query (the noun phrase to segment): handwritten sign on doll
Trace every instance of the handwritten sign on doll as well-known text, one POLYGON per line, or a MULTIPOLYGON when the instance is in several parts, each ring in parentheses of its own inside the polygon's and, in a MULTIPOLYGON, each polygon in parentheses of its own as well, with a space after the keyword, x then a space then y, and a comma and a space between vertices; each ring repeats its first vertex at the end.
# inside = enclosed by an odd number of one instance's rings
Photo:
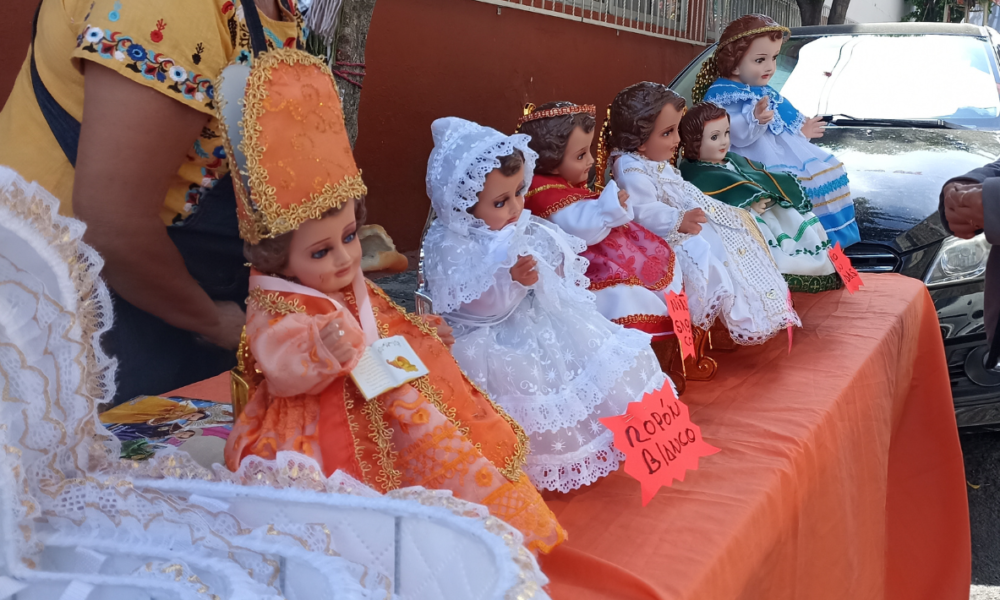
POLYGON ((367 348, 356 366, 349 374, 366 399, 370 399, 420 377, 427 375, 429 371, 403 336, 392 336, 375 342, 367 348))
POLYGON ((863 283, 860 276, 856 270, 851 264, 850 260, 844 253, 838 241, 834 248, 829 249, 829 254, 830 258, 848 290, 852 294, 859 290, 863 283))
POLYGON ((624 415, 599 419, 614 435, 614 446, 626 456, 625 471, 641 483, 643 507, 647 505, 662 485, 671 486, 674 480, 683 481, 687 471, 697 469, 699 458, 720 451, 703 440, 699 427, 691 422, 688 407, 677 399, 669 385, 664 385, 659 391, 645 394, 641 402, 630 403, 624 415))
POLYGON ((666 292, 666 299, 669 315, 673 323, 674 332, 677 337, 680 344, 682 358, 690 357, 695 355, 695 350, 693 333, 687 297, 683 291, 680 295, 673 292, 666 292))

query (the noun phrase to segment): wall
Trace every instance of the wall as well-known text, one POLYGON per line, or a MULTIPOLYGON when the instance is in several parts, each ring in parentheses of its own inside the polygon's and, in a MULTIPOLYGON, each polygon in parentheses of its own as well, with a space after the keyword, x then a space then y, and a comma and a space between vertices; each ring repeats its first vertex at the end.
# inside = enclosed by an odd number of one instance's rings
POLYGON ((0 107, 5 103, 16 77, 26 56, 28 47, 30 43, 32 19, 39 0, 0 0, 0 23, 4 23, 4 35, 0 36, 0 71, 0 107))
POLYGON ((424 181, 431 144, 430 125, 435 118, 457 115, 510 133, 525 103, 564 100, 597 105, 600 117, 617 92, 635 82, 646 80, 668 83, 703 47, 508 8, 467 0, 377 0, 366 49, 367 73, 361 99, 356 157, 368 188, 369 222, 383 224, 402 251, 416 249, 429 206, 424 181))

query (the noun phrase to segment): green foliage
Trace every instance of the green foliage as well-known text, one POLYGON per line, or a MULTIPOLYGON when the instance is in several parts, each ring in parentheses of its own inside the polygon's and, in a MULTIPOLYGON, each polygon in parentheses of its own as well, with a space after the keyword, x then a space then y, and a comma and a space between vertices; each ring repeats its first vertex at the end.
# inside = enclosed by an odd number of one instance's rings
POLYGON ((931 22, 943 22, 945 7, 946 4, 951 4, 949 19, 950 23, 961 23, 965 14, 965 7, 953 2, 947 2, 947 0, 912 0, 912 11, 901 19, 902 21, 931 22))

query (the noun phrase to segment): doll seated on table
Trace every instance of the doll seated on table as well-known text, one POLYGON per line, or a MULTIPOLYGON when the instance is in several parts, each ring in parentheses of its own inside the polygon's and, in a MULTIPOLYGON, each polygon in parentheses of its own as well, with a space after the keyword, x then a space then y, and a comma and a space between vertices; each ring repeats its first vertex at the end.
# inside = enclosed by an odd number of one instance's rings
POLYGON ((525 134, 508 135, 456 117, 438 119, 431 125, 435 146, 428 163, 427 190, 437 217, 424 239, 425 275, 435 309, 454 329, 454 353, 461 367, 525 428, 533 445, 525 470, 537 487, 564 492, 587 485, 617 469, 623 457, 613 446, 613 434, 598 419, 624 414, 630 402, 639 402, 645 393, 660 389, 667 382, 650 347, 650 335, 612 323, 598 312, 585 275, 587 260, 576 255, 585 248, 584 242, 524 210, 524 194, 531 182, 536 157, 525 134))
MULTIPOLYGON (((653 348, 662 358, 661 363, 680 389, 684 384, 682 370, 665 298, 667 292, 681 293, 683 279, 673 251, 666 241, 633 221, 634 215, 626 193, 611 182, 600 192, 590 191, 587 184, 595 162, 590 150, 596 128, 596 112, 593 106, 582 106, 567 102, 550 102, 536 108, 530 104, 519 122, 518 131, 531 136, 528 146, 538 154, 530 187, 524 198, 525 206, 534 216, 551 221, 568 234, 581 238, 587 246, 580 254, 589 261, 586 273, 599 312, 613 322, 653 335, 653 348)), ((683 225, 681 229, 698 226, 692 223, 683 225)))
POLYGON ((629 87, 618 94, 611 105, 608 131, 601 133, 610 149, 614 181, 627 192, 635 213, 636 222, 665 239, 677 253, 694 323, 697 308, 705 314, 718 314, 734 343, 742 345, 759 344, 792 325, 801 324, 788 298, 788 287, 773 261, 763 237, 749 213, 709 198, 683 179, 672 163, 680 144, 679 125, 686 101, 663 84, 643 82, 629 87), (698 214, 703 224, 696 233, 683 231, 683 224, 690 214, 698 214))
POLYGON ((224 450, 227 468, 236 471, 250 455, 273 459, 279 451, 295 451, 313 458, 327 477, 339 469, 382 493, 405 485, 450 490, 456 497, 483 505, 523 533, 527 548, 548 552, 566 536, 521 468, 530 447, 521 427, 465 377, 437 329, 391 302, 381 289, 364 279, 360 265, 362 251, 357 232, 364 219, 366 190, 352 156, 336 87, 328 69, 320 60, 297 50, 281 49, 257 56, 248 78, 243 108, 241 80, 219 82, 221 112, 229 135, 242 134, 227 143, 238 185, 238 216, 251 271, 245 343, 241 353, 243 372, 251 375, 249 401, 236 420, 224 450), (369 374, 380 369, 406 382, 398 386, 381 385, 369 374))
POLYGON ((680 129, 684 159, 679 166, 682 176, 711 198, 751 212, 770 249, 771 255, 793 292, 818 292, 841 288, 841 281, 828 254, 831 244, 818 218, 811 211, 812 205, 797 178, 787 173, 765 171, 763 166, 730 151, 730 117, 726 110, 712 103, 704 102, 695 106, 682 117, 680 129))
POLYGON ((819 219, 833 244, 840 243, 843 249, 861 240, 847 174, 842 163, 834 156, 810 141, 822 137, 825 126, 819 117, 807 118, 769 84, 776 71, 776 62, 785 36, 790 31, 765 15, 751 14, 736 19, 725 28, 713 56, 704 63, 691 94, 694 102, 709 101, 722 106, 730 114, 733 151, 762 164, 766 170, 789 172, 800 179, 819 219))

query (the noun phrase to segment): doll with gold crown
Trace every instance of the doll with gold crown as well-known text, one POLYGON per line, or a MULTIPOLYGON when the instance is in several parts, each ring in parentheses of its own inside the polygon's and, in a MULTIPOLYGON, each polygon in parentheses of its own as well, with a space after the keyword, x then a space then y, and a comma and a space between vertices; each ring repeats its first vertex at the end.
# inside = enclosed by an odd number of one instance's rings
POLYGON ((692 93, 693 102, 709 101, 725 108, 730 115, 732 146, 736 153, 763 164, 768 171, 788 171, 800 179, 816 214, 833 244, 839 243, 844 248, 861 240, 847 174, 841 162, 833 155, 814 144, 812 140, 822 137, 825 125, 819 117, 807 118, 769 84, 777 68, 777 60, 783 41, 789 30, 765 15, 751 14, 736 19, 725 28, 713 56, 704 63, 692 93))
POLYGON ((339 96, 329 70, 320 60, 295 49, 277 49, 257 55, 252 68, 237 64, 226 69, 216 89, 238 196, 237 211, 246 255, 252 266, 245 343, 241 349, 242 372, 248 375, 249 401, 236 420, 225 450, 226 465, 233 471, 250 455, 273 459, 279 451, 293 451, 312 457, 328 476, 339 469, 383 493, 405 485, 450 490, 457 497, 480 504, 524 533, 526 547, 546 552, 565 539, 565 534, 522 470, 529 446, 522 428, 466 378, 449 351, 447 331, 404 311, 361 274, 361 246, 356 232, 365 217, 365 188, 348 143, 339 96))

